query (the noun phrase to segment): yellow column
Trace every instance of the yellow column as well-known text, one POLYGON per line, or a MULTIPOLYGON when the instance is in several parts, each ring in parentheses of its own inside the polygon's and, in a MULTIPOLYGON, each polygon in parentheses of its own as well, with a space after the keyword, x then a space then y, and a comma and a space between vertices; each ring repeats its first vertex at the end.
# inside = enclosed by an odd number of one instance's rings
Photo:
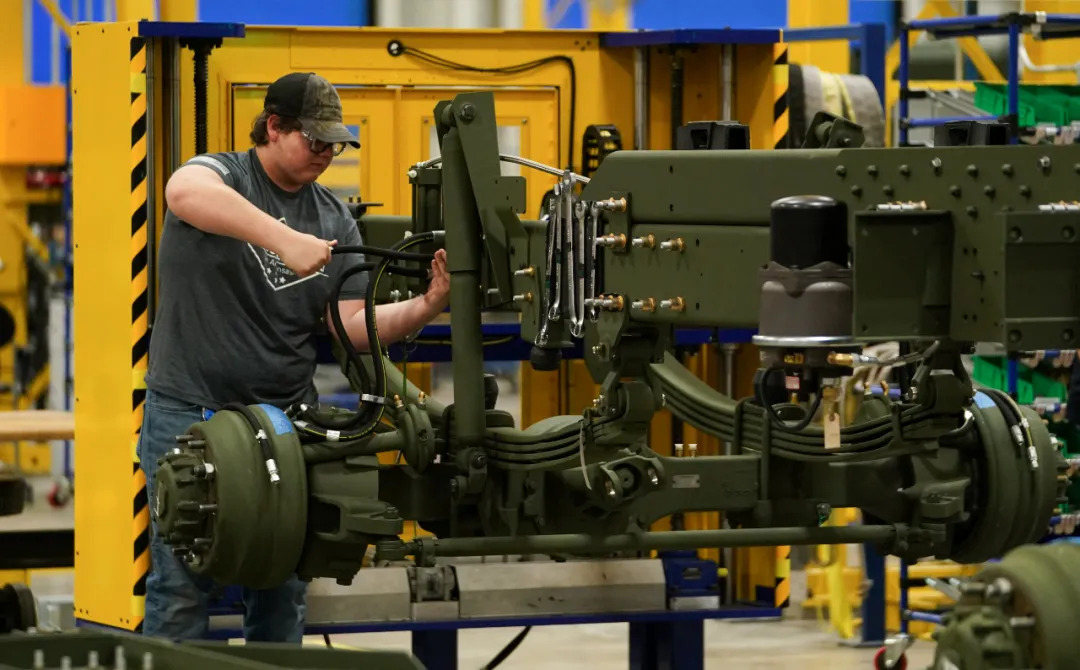
MULTIPOLYGON (((116 22, 147 20, 158 20, 155 4, 154 0, 115 0, 116 6, 116 22)), ((170 0, 164 0, 164 4, 170 0)))
POLYGON ((193 22, 198 20, 198 8, 199 0, 160 0, 159 8, 160 12, 160 20, 164 21, 187 22, 193 22))
MULTIPOLYGON (((1034 65, 1069 65, 1080 61, 1080 45, 1076 39, 1036 40, 1030 35, 1023 35, 1022 44, 1034 65)), ((1076 14, 1078 4, 1073 0, 1025 0, 1023 10, 1027 12, 1041 12, 1066 14, 1076 14)), ((1077 84, 1077 76, 1074 71, 1054 72, 1034 72, 1021 70, 1021 80, 1028 82, 1077 84)))
POLYGON ((547 28, 546 21, 546 0, 523 0, 523 28, 527 30, 542 30, 547 28))
MULTIPOLYGON (((849 0, 788 0, 788 28, 821 27, 847 25, 849 18, 849 0)), ((837 73, 848 73, 850 68, 850 46, 847 40, 833 40, 833 41, 793 43, 789 45, 789 59, 791 63, 813 65, 826 72, 837 73)))
POLYGON ((630 0, 578 0, 582 2, 588 2, 588 22, 587 29, 595 31, 623 31, 631 29, 632 15, 631 4, 630 0))

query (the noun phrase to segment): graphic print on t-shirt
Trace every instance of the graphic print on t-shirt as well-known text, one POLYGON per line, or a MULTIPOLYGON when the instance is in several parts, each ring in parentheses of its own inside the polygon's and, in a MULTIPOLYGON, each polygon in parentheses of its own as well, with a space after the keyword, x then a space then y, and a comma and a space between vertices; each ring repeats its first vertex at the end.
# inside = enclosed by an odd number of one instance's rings
MULTIPOLYGON (((277 291, 291 287, 318 276, 327 277, 321 270, 306 277, 301 278, 283 262, 276 253, 249 243, 248 246, 260 264, 264 277, 273 289, 277 291)), ((286 223, 285 218, 279 218, 279 222, 286 223)))

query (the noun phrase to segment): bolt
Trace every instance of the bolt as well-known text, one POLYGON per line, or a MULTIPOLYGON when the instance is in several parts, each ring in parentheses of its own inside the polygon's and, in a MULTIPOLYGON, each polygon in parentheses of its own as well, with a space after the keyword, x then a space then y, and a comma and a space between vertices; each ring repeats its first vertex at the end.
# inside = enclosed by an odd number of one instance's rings
POLYGON ((1016 343, 1020 341, 1022 336, 1020 331, 1014 329, 1009 332, 1008 336, 1009 342, 1016 343))
POLYGON ((841 165, 839 165, 835 168, 835 172, 837 175, 842 177, 846 175, 846 170, 845 166, 841 165))
POLYGON ((1049 157, 1045 156, 1039 158, 1038 164, 1041 169, 1045 173, 1049 172, 1051 165, 1051 161, 1049 157))
POLYGON ((1027 198, 1031 197, 1031 190, 1029 186, 1025 185, 1021 185, 1019 189, 1020 196, 1027 198))
POLYGON ((468 123, 475 119, 476 113, 474 106, 469 103, 465 103, 462 108, 460 114, 461 119, 468 123))
POLYGON ((194 436, 189 434, 185 434, 181 435, 177 435, 174 440, 178 443, 185 443, 189 442, 194 439, 194 436))
POLYGON ((616 498, 618 494, 613 483, 609 480, 605 482, 605 490, 609 498, 616 498))
POLYGON ((1015 242, 1019 242, 1022 238, 1022 231, 1017 227, 1012 227, 1009 231, 1008 236, 1010 241, 1015 242))
POLYGON ((978 174, 978 169, 975 164, 969 164, 966 169, 968 175, 975 178, 978 174))
POLYGON ((935 174, 939 174, 942 166, 942 162, 940 158, 935 157, 931 160, 930 164, 934 170, 935 174))
POLYGON ((894 196, 894 188, 890 185, 884 185, 882 188, 883 194, 888 197, 894 196))
POLYGON ((818 504, 816 508, 819 518, 825 518, 831 514, 831 508, 830 504, 822 502, 818 504))
POLYGON ((857 197, 861 196, 862 190, 862 188, 858 185, 853 185, 850 190, 853 195, 857 197))
POLYGON ((987 197, 993 198, 996 192, 993 186, 989 185, 984 186, 984 192, 987 197))
POLYGON ((950 194, 955 197, 960 197, 961 193, 961 188, 957 185, 950 185, 950 194))
POLYGON ((910 167, 906 164, 904 164, 899 167, 899 171, 901 175, 906 177, 910 175, 910 167))
POLYGON ((471 464, 473 468, 480 469, 486 467, 487 461, 486 455, 482 453, 478 453, 471 459, 471 464))
POLYGON ((878 173, 878 169, 876 165, 869 165, 866 169, 867 173, 871 176, 876 176, 878 173))
POLYGON ((659 477, 657 471, 653 468, 649 467, 646 471, 646 475, 653 486, 659 485, 659 477))
POLYGON ((971 217, 973 218, 977 217, 977 209, 975 206, 971 206, 969 205, 966 209, 966 213, 971 217))
POLYGON ((206 444, 205 440, 192 440, 187 443, 187 447, 194 449, 200 449, 205 448, 206 444))

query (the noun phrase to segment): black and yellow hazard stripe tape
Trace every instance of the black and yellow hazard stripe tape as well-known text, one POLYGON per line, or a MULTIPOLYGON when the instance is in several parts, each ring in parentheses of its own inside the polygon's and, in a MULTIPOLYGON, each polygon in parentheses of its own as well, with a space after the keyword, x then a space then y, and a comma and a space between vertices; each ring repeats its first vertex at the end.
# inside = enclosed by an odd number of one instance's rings
POLYGON ((147 365, 149 340, 148 319, 148 234, 147 168, 147 155, 146 40, 133 37, 130 46, 131 177, 130 190, 131 236, 131 311, 132 447, 133 541, 132 620, 134 630, 141 630, 145 609, 146 581, 150 566, 150 518, 145 476, 140 467, 137 446, 142 423, 146 391, 144 379, 147 365))
POLYGON ((773 79, 774 83, 773 134, 773 149, 788 148, 788 141, 790 122, 788 103, 789 75, 788 60, 788 45, 778 42, 774 47, 773 79))
POLYGON ((791 550, 791 546, 776 546, 775 563, 775 582, 774 591, 775 607, 780 608, 786 608, 789 604, 791 587, 790 580, 790 567, 791 563, 790 558, 791 550))

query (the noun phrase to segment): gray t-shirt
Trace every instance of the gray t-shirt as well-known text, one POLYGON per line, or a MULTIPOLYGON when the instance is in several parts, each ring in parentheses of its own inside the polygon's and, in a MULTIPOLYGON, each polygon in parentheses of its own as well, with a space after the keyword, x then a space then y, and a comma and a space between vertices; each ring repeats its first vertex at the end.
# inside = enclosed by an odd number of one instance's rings
MULTIPOLYGON (((238 239, 205 233, 167 212, 157 258, 158 305, 151 335, 146 381, 148 389, 215 410, 228 402, 261 403, 284 407, 302 399, 310 387, 316 364, 316 336, 322 328, 333 285, 344 269, 364 261, 360 254, 334 255, 327 268, 301 279, 273 253, 238 239)), ((362 244, 358 228, 346 206, 325 187, 313 182, 294 194, 279 188, 266 174, 254 149, 248 151, 199 155, 188 162, 213 168, 225 182, 259 208, 296 230, 328 240, 337 240, 339 246, 362 244)), ((340 299, 363 299, 368 273, 352 276, 343 287, 340 299)))

